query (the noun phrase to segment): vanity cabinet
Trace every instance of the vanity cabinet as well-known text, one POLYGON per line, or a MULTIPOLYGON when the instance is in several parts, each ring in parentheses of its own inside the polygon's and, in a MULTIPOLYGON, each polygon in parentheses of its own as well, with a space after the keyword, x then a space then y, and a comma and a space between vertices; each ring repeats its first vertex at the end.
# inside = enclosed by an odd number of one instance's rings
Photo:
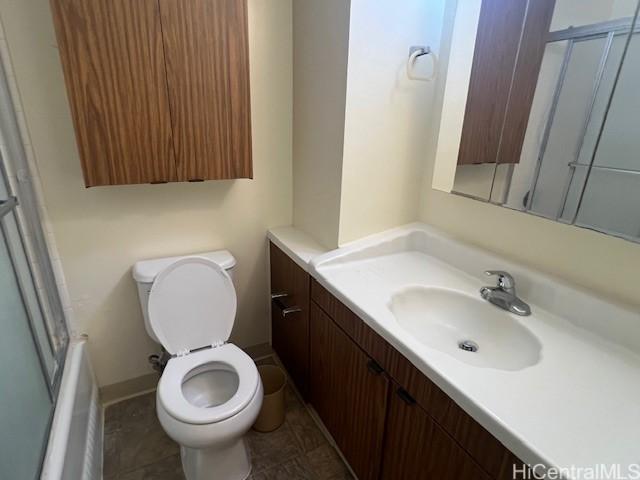
MULTIPOLYGON (((352 386, 345 381, 343 388, 347 390, 358 389, 360 394, 353 392, 348 395, 331 391, 333 387, 325 375, 317 374, 326 370, 313 367, 317 364, 329 364, 340 370, 342 378, 352 378, 349 370, 357 368, 345 362, 341 352, 356 348, 381 377, 387 379, 386 420, 382 434, 383 445, 381 465, 371 456, 372 468, 378 468, 377 473, 366 472, 375 478, 394 479, 399 478, 450 479, 495 479, 506 480, 512 478, 512 465, 523 463, 394 348, 316 281, 311 279, 311 294, 312 329, 311 334, 312 367, 310 372, 311 404, 317 411, 331 434, 339 438, 342 429, 351 428, 343 425, 333 426, 334 418, 344 418, 348 415, 358 416, 359 409, 364 408, 359 399, 366 395, 374 403, 381 401, 356 381, 352 386), (341 338, 339 350, 314 347, 322 337, 315 324, 321 322, 331 324, 322 328, 342 332, 333 336, 341 338), (327 408, 320 402, 322 395, 313 395, 315 391, 343 396, 330 403, 335 411, 326 412, 327 408), (337 356, 338 360, 327 358, 337 356)), ((338 445, 355 472, 359 474, 354 466, 359 459, 358 454, 345 451, 336 438, 338 445)), ((374 448, 368 446, 362 451, 375 452, 374 448)), ((379 433, 369 433, 377 441, 379 433)))
POLYGON ((489 476, 476 464, 467 452, 463 449, 416 402, 402 387, 394 383, 392 395, 390 394, 381 478, 385 480, 407 479, 418 480, 446 479, 467 480, 489 480, 489 476))
POLYGON ((521 468, 523 463, 408 360, 276 246, 270 242, 272 309, 272 344, 297 387, 315 410, 353 470, 361 480, 431 479, 480 480, 512 480, 514 464, 521 468))
POLYGON ((378 364, 362 351, 315 303, 311 305, 311 338, 310 401, 358 478, 362 480, 373 480, 378 478, 381 459, 389 381, 378 364))
POLYGON ((86 186, 195 181, 252 177, 251 131, 247 10, 246 0, 51 0, 58 43, 86 186))
POLYGON ((308 399, 309 357, 310 350, 309 337, 309 312, 310 276, 279 248, 270 242, 269 247, 270 261, 272 329, 272 346, 303 397, 308 399))

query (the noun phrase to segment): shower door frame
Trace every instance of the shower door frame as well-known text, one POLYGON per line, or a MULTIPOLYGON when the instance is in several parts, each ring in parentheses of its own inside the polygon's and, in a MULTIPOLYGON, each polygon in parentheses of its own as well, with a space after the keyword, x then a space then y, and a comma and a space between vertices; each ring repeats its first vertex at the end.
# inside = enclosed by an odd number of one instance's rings
MULTIPOLYGON (((64 310, 45 235, 40 208, 34 182, 34 173, 27 159, 25 148, 25 140, 18 121, 16 103, 20 100, 14 97, 9 86, 6 64, 0 61, 0 117, 0 138, 4 138, 4 149, 0 149, 0 181, 4 182, 8 198, 0 198, 0 209, 9 209, 14 213, 19 239, 13 239, 21 245, 28 263, 30 277, 36 286, 36 293, 44 321, 44 325, 55 363, 55 369, 51 372, 44 370, 54 402, 58 392, 69 342, 69 331, 64 310), (40 280, 41 288, 37 288, 36 276, 40 280), (12 200, 8 203, 1 203, 5 200, 12 200)), ((0 219, 6 239, 4 219, 8 212, 4 212, 0 219)), ((42 349, 37 336, 33 338, 42 357, 42 349)), ((22 293, 24 299, 24 285, 20 285, 22 293)), ((16 261, 12 258, 14 268, 16 261)), ((33 323, 30 329, 34 332, 33 323)))
POLYGON ((7 171, 4 155, 0 152, 0 181, 4 184, 7 194, 7 199, 0 199, 0 236, 4 239, 21 297, 29 323, 29 328, 38 356, 42 371, 52 403, 55 404, 65 360, 69 339, 67 334, 60 338, 60 332, 52 330, 50 321, 46 318, 47 312, 43 305, 43 299, 36 285, 33 267, 33 259, 30 258, 29 251, 25 243, 24 227, 18 212, 19 201, 12 189, 7 171), (50 350, 54 363, 54 367, 51 371, 46 363, 41 336, 38 335, 33 312, 34 307, 28 299, 25 290, 25 282, 31 282, 37 294, 37 306, 44 321, 45 339, 50 350), (28 272, 20 267, 17 255, 16 248, 21 249, 28 263, 28 272), (6 220, 12 213, 17 231, 13 232, 7 227, 6 220), (55 344, 56 338, 60 341, 60 345, 55 344))
MULTIPOLYGON (((476 200, 560 223, 594 231, 640 244, 640 232, 634 236, 600 227, 581 223, 578 218, 591 172, 595 170, 605 170, 624 175, 640 175, 640 171, 624 168, 613 168, 594 165, 600 141, 608 116, 609 110, 631 41, 636 35, 640 36, 640 0, 638 0, 632 16, 549 32, 546 43, 567 42, 559 74, 554 87, 551 103, 545 119, 541 144, 539 145, 532 178, 529 182, 529 195, 523 207, 511 206, 508 202, 513 174, 514 164, 495 164, 489 199, 451 189, 452 194, 476 200), (590 99, 592 104, 599 90, 603 67, 609 55, 613 40, 619 36, 627 36, 622 50, 620 62, 615 70, 614 79, 589 163, 577 163, 577 159, 583 144, 585 132, 583 130, 574 160, 567 164, 570 170, 565 181, 561 200, 555 214, 547 214, 535 211, 532 207, 546 145, 546 140, 551 126, 573 46, 577 43, 597 39, 604 39, 605 43, 590 99), (572 180, 577 168, 586 168, 585 180, 580 187, 577 204, 575 211, 569 220, 564 220, 563 216, 572 180), (499 165, 508 165, 505 188, 501 191, 498 198, 494 199, 494 189, 499 165)), ((583 126, 587 126, 593 112, 591 104, 583 126)))
MULTIPOLYGON (((529 198, 523 211, 528 213, 568 224, 575 224, 579 209, 579 204, 569 220, 562 219, 571 185, 575 174, 575 169, 579 167, 590 168, 589 164, 578 163, 578 158, 582 150, 597 97, 600 92, 600 87, 613 42, 615 36, 632 35, 640 32, 640 25, 635 24, 635 16, 610 21, 601 22, 580 27, 572 27, 562 30, 551 32, 547 40, 547 44, 564 41, 568 42, 565 52, 560 74, 557 81, 550 110, 547 116, 543 137, 541 143, 531 184, 529 198), (572 54, 574 45, 579 42, 585 42, 601 38, 605 40, 595 77, 586 117, 581 130, 580 139, 575 152, 573 161, 568 164, 570 170, 563 189, 562 198, 555 216, 546 215, 532 210, 534 198, 536 191, 540 173, 546 151, 547 144, 555 117, 556 108, 564 85, 564 81, 572 54)), ((624 62, 626 47, 622 54, 620 65, 624 62)), ((599 129, 604 127, 604 118, 599 129)), ((588 174, 584 181, 585 185, 588 179, 588 174)), ((613 96, 614 90, 608 96, 613 96)), ((612 89, 615 90, 615 81, 612 89)))
MULTIPOLYGON (((24 140, 17 116, 18 99, 12 95, 4 63, 0 61, 0 139, 0 180, 7 196, 0 199, 0 234, 5 241, 21 298, 28 321, 28 326, 42 372, 42 379, 46 384, 51 404, 50 415, 46 431, 49 436, 55 410, 70 339, 68 326, 45 234, 37 193, 34 184, 34 173, 28 163, 24 140), (31 289, 35 291, 35 298, 28 296, 26 292, 31 289), (45 355, 44 348, 50 349, 51 356, 45 355), (42 321, 45 325, 35 324, 42 321)), ((39 471, 41 471, 47 447, 46 442, 42 447, 39 471)))

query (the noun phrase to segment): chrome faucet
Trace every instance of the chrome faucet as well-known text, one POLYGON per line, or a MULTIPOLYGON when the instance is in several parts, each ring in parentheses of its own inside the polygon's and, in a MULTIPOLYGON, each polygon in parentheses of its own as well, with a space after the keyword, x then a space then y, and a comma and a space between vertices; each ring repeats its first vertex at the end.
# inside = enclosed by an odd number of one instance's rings
POLYGON ((503 271, 486 271, 485 274, 489 276, 498 276, 498 282, 496 287, 490 287, 486 286, 481 288, 480 291, 482 298, 499 307, 512 313, 523 316, 527 316, 531 314, 531 310, 528 304, 517 297, 514 278, 507 272, 503 271))

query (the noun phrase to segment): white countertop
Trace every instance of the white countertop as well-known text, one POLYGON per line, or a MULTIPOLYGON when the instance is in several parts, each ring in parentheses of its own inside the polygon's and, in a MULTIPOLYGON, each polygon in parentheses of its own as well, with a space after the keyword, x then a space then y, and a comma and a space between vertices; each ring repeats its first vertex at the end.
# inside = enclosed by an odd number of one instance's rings
POLYGON ((267 237, 277 246, 282 250, 302 268, 306 271, 309 271, 309 264, 312 259, 327 252, 327 249, 317 242, 308 234, 292 226, 285 226, 273 228, 268 230, 267 237))
MULTIPOLYGON (((623 472, 632 465, 640 464, 640 313, 635 309, 611 304, 589 293, 460 243, 424 225, 414 224, 364 239, 315 258, 310 271, 314 277, 441 388, 468 413, 523 461, 533 465, 541 463, 551 467, 591 467, 597 464, 620 464, 623 472), (510 371, 471 366, 446 353, 421 343, 399 325, 388 307, 391 294, 408 285, 434 286, 453 289, 477 297, 479 288, 494 281, 481 276, 485 269, 502 269, 511 272, 516 278, 519 296, 532 305, 532 317, 513 317, 538 338, 542 345, 541 361, 522 370, 510 371)), ((574 473, 566 472, 566 478, 579 478, 574 473)))

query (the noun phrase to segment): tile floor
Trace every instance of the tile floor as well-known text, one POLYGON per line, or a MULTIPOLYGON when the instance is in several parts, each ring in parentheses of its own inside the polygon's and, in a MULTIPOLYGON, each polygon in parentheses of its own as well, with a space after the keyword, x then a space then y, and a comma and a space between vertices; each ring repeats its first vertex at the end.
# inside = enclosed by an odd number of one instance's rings
MULTIPOLYGON (((185 480, 180 463, 179 448, 164 432, 157 419, 155 408, 155 392, 110 405, 105 411, 104 480, 185 480)), ((251 430, 246 437, 252 457, 253 466, 251 480, 340 480, 352 478, 335 450, 328 442, 292 389, 286 388, 286 418, 284 424, 274 432, 260 433, 251 430)), ((273 363, 269 360, 259 363, 273 363)))

